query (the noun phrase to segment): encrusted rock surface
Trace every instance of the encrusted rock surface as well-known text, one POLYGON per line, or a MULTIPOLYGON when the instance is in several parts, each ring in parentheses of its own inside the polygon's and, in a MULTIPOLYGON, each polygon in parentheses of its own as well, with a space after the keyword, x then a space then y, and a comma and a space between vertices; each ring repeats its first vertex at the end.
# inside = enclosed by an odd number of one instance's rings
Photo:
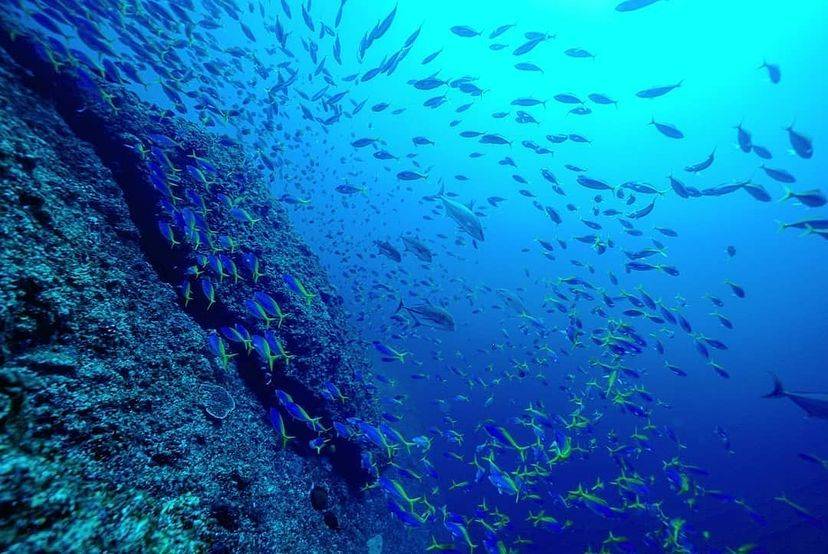
MULTIPOLYGON (((209 311, 197 302, 185 310, 174 284, 189 253, 169 251, 153 227, 151 192, 131 141, 149 132, 163 133, 214 161, 226 177, 223 190, 244 196, 259 221, 243 238, 262 259, 265 274, 256 289, 269 291, 292 316, 284 336, 295 363, 280 369, 280 384, 315 415, 372 417, 376 409, 369 389, 353 376, 366 365, 319 263, 290 228, 287 217, 245 165, 243 151, 124 96, 96 102, 29 55, 22 38, 4 36, 0 59, 0 550, 12 552, 122 551, 225 552, 367 552, 369 539, 380 533, 397 553, 413 548, 403 530, 390 520, 379 495, 360 493, 359 445, 342 444, 335 455, 318 457, 300 441, 284 450, 267 417, 273 386, 262 383, 255 361, 240 354, 224 369, 206 347, 208 333, 218 325, 244 320, 243 301, 255 289, 246 283, 222 288, 219 309, 209 311), (331 530, 309 500, 312 484, 325 484, 341 530, 331 530), (202 385, 222 387, 235 406, 221 419, 205 411, 202 385), (285 292, 280 275, 290 270, 320 295, 313 307, 285 292), (350 400, 330 406, 316 396, 323 381, 335 382, 350 400)), ((217 230, 236 223, 215 220, 217 230)))

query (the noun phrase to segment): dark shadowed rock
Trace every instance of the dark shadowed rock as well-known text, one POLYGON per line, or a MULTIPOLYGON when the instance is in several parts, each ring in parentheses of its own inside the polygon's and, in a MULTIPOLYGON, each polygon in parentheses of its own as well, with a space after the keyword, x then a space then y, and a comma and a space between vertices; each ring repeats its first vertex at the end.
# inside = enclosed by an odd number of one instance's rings
POLYGON ((313 508, 318 511, 322 511, 327 509, 329 505, 329 499, 327 489, 315 484, 310 493, 310 500, 313 508))

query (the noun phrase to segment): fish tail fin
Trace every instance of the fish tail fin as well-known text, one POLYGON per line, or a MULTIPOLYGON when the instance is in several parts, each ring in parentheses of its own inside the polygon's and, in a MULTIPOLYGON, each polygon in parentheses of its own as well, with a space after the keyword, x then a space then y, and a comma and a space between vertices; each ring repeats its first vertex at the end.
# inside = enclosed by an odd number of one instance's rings
POLYGON ((314 418, 309 418, 309 420, 311 424, 312 429, 315 431, 317 430, 317 426, 324 432, 325 429, 320 422, 322 418, 323 417, 319 416, 314 418))
POLYGON ((774 383, 773 389, 767 394, 763 395, 763 398, 775 398, 784 397, 785 393, 782 382, 779 379, 774 373, 771 373, 774 383))
POLYGON ((532 445, 528 445, 526 446, 517 446, 518 451, 521 461, 525 462, 525 451, 530 448, 531 448, 532 445))
POLYGON ((536 436, 536 441, 531 446, 538 449, 542 449, 543 447, 543 445, 539 436, 537 438, 536 436))
POLYGON ((402 299, 400 299, 397 307, 394 312, 395 314, 406 308, 402 299))
POLYGON ((793 197, 795 195, 794 194, 793 190, 789 187, 785 186, 784 189, 784 193, 783 197, 779 200, 780 203, 785 201, 793 197))

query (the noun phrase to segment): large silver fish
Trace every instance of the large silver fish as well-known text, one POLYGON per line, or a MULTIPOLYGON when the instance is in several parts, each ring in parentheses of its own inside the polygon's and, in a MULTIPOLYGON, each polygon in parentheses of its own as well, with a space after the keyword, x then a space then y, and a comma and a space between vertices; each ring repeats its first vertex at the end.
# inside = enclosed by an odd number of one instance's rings
POLYGON ((774 387, 772 391, 762 397, 765 398, 788 398, 803 410, 809 416, 824 419, 828 419, 828 392, 785 391, 781 382, 777 376, 772 374, 774 381, 774 387))
POLYGON ((410 252, 420 260, 424 262, 431 262, 433 255, 428 247, 417 239, 413 237, 409 237, 403 236, 402 239, 406 251, 410 252))
POLYGON ((460 229, 476 240, 482 242, 484 238, 482 226, 478 217, 469 207, 446 196, 443 187, 435 197, 441 199, 446 210, 447 215, 453 219, 458 225, 460 229))
POLYGON ((395 313, 405 310, 414 318, 416 324, 420 325, 424 324, 436 328, 452 332, 455 328, 455 322, 453 316, 445 309, 428 302, 410 306, 405 305, 401 299, 395 313))
POLYGON ((501 288, 496 290, 496 291, 501 297, 506 305, 515 312, 517 316, 528 315, 527 309, 519 296, 513 292, 509 290, 501 288))

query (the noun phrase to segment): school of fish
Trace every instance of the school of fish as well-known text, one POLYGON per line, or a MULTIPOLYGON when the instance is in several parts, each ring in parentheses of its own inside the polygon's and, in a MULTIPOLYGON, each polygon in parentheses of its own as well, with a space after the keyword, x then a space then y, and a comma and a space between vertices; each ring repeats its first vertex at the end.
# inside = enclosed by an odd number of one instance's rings
MULTIPOLYGON (((346 0, 173 0, 5 0, 19 32, 35 33, 48 60, 128 89, 218 133, 230 144, 243 144, 298 223, 321 229, 318 250, 336 278, 377 369, 361 376, 384 402, 382 420, 327 421, 312 415, 285 391, 275 390, 276 406, 268 414, 281 447, 290 448, 292 427, 303 426, 315 435, 309 446, 323 457, 335 436, 364 444, 363 469, 371 476, 365 493, 385 495, 390 516, 428 535, 427 551, 539 552, 538 533, 556 537, 599 517, 607 534, 585 546, 585 552, 694 551, 750 553, 755 544, 720 545, 692 524, 694 507, 706 501, 730 504, 745 513, 744 525, 764 526, 767 519, 747 501, 748 491, 723 491, 706 484, 711 471, 697 465, 668 420, 670 406, 647 387, 651 372, 672 372, 677 380, 706 366, 716 378, 732 379, 726 364, 727 335, 736 325, 727 314, 727 303, 747 301, 750 292, 733 279, 711 284, 707 298, 711 313, 705 321, 691 318, 678 287, 671 299, 637 284, 643 272, 670 281, 682 273, 669 257, 670 242, 680 240, 680 230, 655 222, 660 200, 670 194, 687 201, 742 193, 763 204, 775 198, 762 182, 783 186, 781 201, 800 203, 808 214, 825 206, 827 198, 819 188, 802 186, 780 156, 764 147, 743 124, 733 128, 733 145, 756 160, 756 174, 696 187, 716 163, 715 147, 677 168, 659 184, 633 180, 617 182, 554 155, 563 144, 588 148, 593 139, 575 132, 550 132, 546 120, 561 116, 600 117, 600 111, 648 101, 655 111, 662 97, 682 95, 683 79, 642 88, 631 97, 561 91, 515 97, 508 105, 491 106, 486 94, 499 83, 440 64, 443 52, 462 42, 506 59, 520 73, 543 73, 545 56, 558 55, 588 61, 596 55, 582 46, 558 44, 555 33, 523 21, 484 29, 470 21, 443 29, 444 47, 435 49, 419 40, 423 26, 404 30, 403 41, 392 44, 388 35, 405 3, 377 16, 360 37, 339 32, 352 7, 346 0), (520 202, 534 208, 547 233, 513 247, 549 261, 552 275, 526 271, 526 282, 510 288, 489 284, 489 268, 458 278, 449 264, 471 264, 483 249, 502 204, 520 202), (432 128, 423 125, 404 146, 374 134, 358 118, 403 118, 416 130, 418 110, 440 114, 454 136, 452 147, 469 153, 457 166, 470 163, 511 186, 481 187, 480 198, 463 198, 451 188, 472 178, 455 168, 423 163, 421 153, 443 147, 432 128), (445 349, 445 337, 470 325, 457 314, 460 307, 502 322, 473 353, 445 349), (421 381, 441 423, 418 430, 407 380, 421 381), (373 96, 372 81, 398 80, 423 100, 419 107, 373 96), (609 462, 589 480, 562 486, 565 468, 597 457, 609 462), (423 222, 415 228, 376 228, 371 221, 395 211, 415 214, 423 222), (671 348, 682 340, 698 352, 699 367, 671 364, 671 348), (521 382, 532 383, 538 398, 517 406, 502 392, 521 382), (463 121, 465 111, 492 109, 490 128, 468 128, 463 121), (659 355, 662 368, 644 367, 637 361, 645 351, 659 355), (589 191, 593 202, 587 207, 567 199, 573 190, 589 191), (355 245, 344 237, 355 221, 366 241, 355 245), (314 143, 330 160, 302 156, 304 145, 314 143), (565 405, 544 400, 550 388, 561 390, 565 405), (593 264, 602 255, 615 271, 597 271, 593 264), (517 122, 520 133, 505 132, 504 119, 517 122), (486 367, 471 361, 482 356, 493 360, 486 367), (627 424, 606 424, 609 413, 627 424), (535 161, 521 163, 520 148, 535 161), (444 473, 467 476, 445 482, 444 473)), ((158 195, 157 227, 170 249, 187 242, 199 253, 181 276, 180 301, 210 310, 220 301, 223 283, 243 279, 256 283, 261 274, 257 255, 244 249, 242 237, 212 232, 205 201, 185 183, 213 184, 223 178, 211 164, 160 134, 138 144, 158 195)), ((273 297, 260 291, 244 303, 248 319, 214 330, 207 346, 224 368, 237 356, 256 356, 265 372, 278 372, 292 357, 279 334, 292 320, 273 297)), ((768 398, 787 398, 812 417, 828 418, 828 396, 787 390, 774 375, 768 398)), ((811 160, 817 153, 805 130, 796 125, 781 130, 798 160, 811 160)), ((818 215, 779 224, 809 237, 828 239, 828 219, 818 215)), ((239 198, 215 197, 241 229, 261 224, 239 198)), ((657 115, 640 123, 669 143, 685 139, 685 131, 657 115)), ((284 289, 310 307, 321 300, 294 275, 284 274, 284 289)), ((781 492, 777 503, 816 525, 820 517, 781 492)), ((648 9, 658 0, 625 0, 613 8, 619 14, 648 9)), ((329 402, 348 402, 336 384, 326 383, 318 393, 329 402)), ((763 61, 760 68, 772 87, 783 79, 779 66, 763 61)), ((729 433, 720 425, 714 434, 730 452, 729 433)), ((801 452, 802 460, 828 469, 828 461, 801 452)))

